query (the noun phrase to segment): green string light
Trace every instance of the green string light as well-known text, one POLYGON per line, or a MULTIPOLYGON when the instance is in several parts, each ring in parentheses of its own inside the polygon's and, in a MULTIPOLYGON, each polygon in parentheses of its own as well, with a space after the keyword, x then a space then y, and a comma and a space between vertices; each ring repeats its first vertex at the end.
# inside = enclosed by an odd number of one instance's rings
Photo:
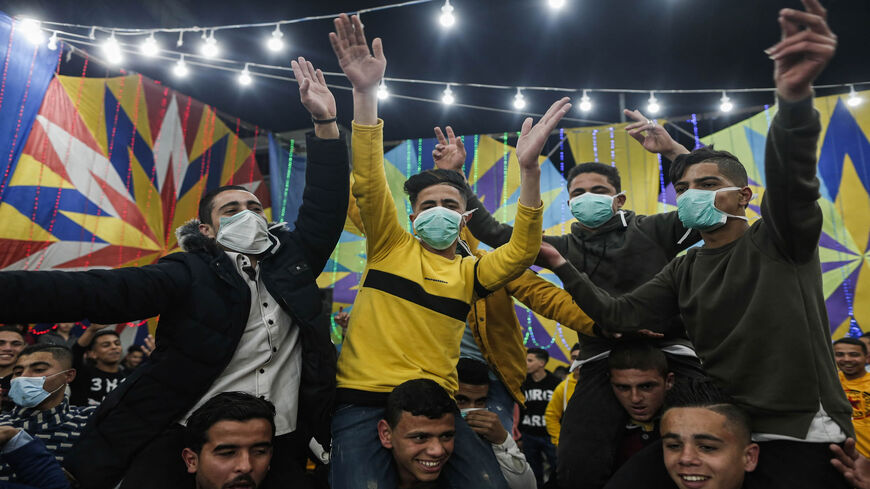
POLYGON ((287 200, 289 189, 290 180, 292 168, 292 161, 294 152, 295 140, 291 138, 290 145, 286 175, 283 193, 283 197, 281 203, 281 207, 280 216, 278 220, 279 222, 283 222, 284 220, 287 204, 287 200))
POLYGON ((417 145, 417 173, 420 173, 422 170, 422 138, 418 138, 417 145))

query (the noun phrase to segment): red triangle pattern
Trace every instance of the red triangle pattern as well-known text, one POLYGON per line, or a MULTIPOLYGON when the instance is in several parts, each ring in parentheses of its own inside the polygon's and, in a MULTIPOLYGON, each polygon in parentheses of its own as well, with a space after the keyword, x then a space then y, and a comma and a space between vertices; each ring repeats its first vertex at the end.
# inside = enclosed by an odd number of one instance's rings
POLYGON ((50 84, 43 101, 39 114, 70 133, 75 138, 81 141, 98 154, 104 155, 103 151, 74 106, 74 101, 70 99, 59 80, 55 77, 50 84))
POLYGON ((100 186, 113 206, 119 214, 117 217, 141 231, 155 242, 159 242, 148 225, 138 206, 129 200, 109 185, 92 171, 90 173, 100 186), (126 216, 122 215, 126 210, 126 216))
POLYGON ((71 179, 65 169, 65 167, 50 141, 47 134, 43 128, 42 124, 37 121, 33 125, 27 142, 23 150, 23 154, 27 154, 33 156, 36 160, 41 162, 68 182, 71 183, 71 179))
POLYGON ((161 193, 164 229, 163 230, 163 242, 164 248, 169 240, 168 236, 171 231, 172 222, 174 218, 173 214, 175 210, 176 200, 176 192, 173 172, 174 157, 171 153, 166 176, 161 193))
POLYGON ((176 97, 180 123, 182 131, 185 137, 185 146, 189 157, 199 130, 200 121, 202 117, 204 106, 201 102, 176 92, 176 97))
POLYGON ((58 269, 65 268, 97 267, 103 266, 116 268, 123 264, 136 259, 155 255, 151 262, 156 262, 161 254, 153 250, 149 250, 111 245, 64 263, 58 265, 54 267, 58 269))
POLYGON ((52 241, 34 241, 7 239, 0 239, 0 269, 5 268, 51 245, 52 241))
POLYGON ((144 76, 142 85, 145 103, 148 113, 148 117, 152 141, 152 147, 158 136, 163 120, 161 116, 165 114, 170 102, 170 89, 144 76))

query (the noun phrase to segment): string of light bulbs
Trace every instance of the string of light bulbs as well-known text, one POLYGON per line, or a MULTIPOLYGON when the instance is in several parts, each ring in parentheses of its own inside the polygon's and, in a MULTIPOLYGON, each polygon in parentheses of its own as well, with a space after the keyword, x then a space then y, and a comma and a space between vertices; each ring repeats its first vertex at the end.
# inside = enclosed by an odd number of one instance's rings
MULTIPOLYGON (((53 30, 48 40, 48 48, 55 51, 59 40, 97 47, 95 31, 109 31, 109 36, 99 44, 108 64, 119 65, 123 62, 125 53, 138 53, 148 58, 175 59, 175 64, 172 70, 173 75, 180 78, 190 74, 187 59, 193 57, 202 61, 194 65, 238 72, 238 81, 241 86, 252 85, 254 76, 270 76, 264 73, 251 72, 250 68, 255 67, 268 70, 293 71, 290 67, 238 61, 219 57, 220 49, 214 34, 216 30, 267 26, 276 25, 267 41, 267 49, 280 52, 284 47, 280 25, 284 24, 335 17, 335 15, 320 16, 255 24, 242 24, 227 26, 147 29, 115 28, 37 21, 33 19, 21 19, 18 28, 22 30, 26 38, 35 44, 45 43, 45 33, 41 23, 91 29, 88 36, 61 30, 53 30), (183 45, 183 34, 190 31, 202 31, 200 54, 188 53, 161 48, 153 35, 158 32, 179 32, 177 47, 183 45), (147 36, 138 46, 120 42, 115 34, 147 36), (230 64, 235 68, 218 67, 212 63, 230 64), (178 58, 160 56, 161 52, 178 58)), ((653 90, 622 88, 605 89, 538 86, 515 86, 386 77, 379 84, 378 95, 381 100, 387 100, 391 94, 386 83, 425 84, 444 86, 440 99, 441 104, 473 107, 468 104, 457 104, 458 98, 452 87, 464 87, 516 91, 511 105, 518 111, 523 111, 527 103, 522 91, 551 91, 567 93, 583 93, 575 105, 581 113, 590 113, 595 106, 589 93, 649 93, 645 111, 648 115, 654 116, 662 111, 662 106, 655 94, 694 94, 721 93, 719 112, 726 113, 733 111, 735 104, 727 93, 775 92, 773 87, 728 89, 665 89, 653 90)), ((849 88, 847 104, 854 107, 863 103, 854 86, 870 82, 820 85, 815 89, 849 88)), ((450 0, 445 0, 439 22, 447 28, 456 23, 450 0)), ((359 11, 367 12, 420 4, 436 0, 414 0, 359 11)), ((324 72, 325 76, 345 78, 343 73, 324 72)), ((565 0, 549 0, 552 8, 561 8, 556 4, 565 0)), ((275 78, 294 80, 290 77, 270 77, 275 78)), ((414 99, 418 98, 405 96, 399 98, 414 99)), ((419 99, 430 103, 432 99, 419 99)))

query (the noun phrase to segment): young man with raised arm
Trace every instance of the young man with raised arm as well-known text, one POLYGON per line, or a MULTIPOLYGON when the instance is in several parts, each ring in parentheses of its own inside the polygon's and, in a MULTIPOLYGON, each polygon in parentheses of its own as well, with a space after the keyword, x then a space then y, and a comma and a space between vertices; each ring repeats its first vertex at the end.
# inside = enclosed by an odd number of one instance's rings
MULTIPOLYGON (((381 39, 374 39, 370 53, 359 18, 343 15, 335 21, 336 31, 329 36, 341 67, 352 84, 354 100, 353 145, 353 191, 366 233, 368 260, 338 365, 338 407, 333 420, 333 445, 331 461, 331 484, 334 489, 358 487, 362 481, 370 487, 395 487, 395 475, 390 469, 390 455, 377 440, 377 423, 383 417, 386 398, 395 387, 409 379, 426 378, 435 381, 453 396, 458 387, 456 369, 465 321, 473 299, 505 285, 532 264, 540 248, 542 209, 537 158, 548 135, 571 106, 566 98, 554 103, 536 126, 530 117, 524 121, 517 149, 522 178, 514 237, 504 246, 481 258, 456 256, 458 235, 465 222, 464 182, 455 172, 434 170, 411 177, 405 184, 413 209, 412 219, 415 235, 404 231, 397 217, 383 166, 383 123, 377 117, 377 88, 387 67, 381 39)), ((460 419, 456 423, 456 448, 444 472, 449 487, 507 487, 491 449, 460 419)))
MULTIPOLYGON (((781 41, 767 51, 773 62, 779 109, 769 129, 764 163, 767 187, 761 206, 762 219, 750 226, 744 213, 752 195, 745 169, 731 153, 701 149, 676 160, 670 171, 678 197, 679 218, 689 227, 700 231, 705 245, 673 260, 653 279, 629 294, 614 298, 550 249, 541 251, 581 307, 605 330, 617 332, 634 331, 679 313, 709 376, 751 416, 754 441, 758 441, 764 454, 752 479, 765 481, 763 487, 847 487, 844 480, 829 463, 828 443, 841 443, 853 432, 850 407, 837 379, 822 286, 818 244, 823 224, 816 164, 816 147, 821 127, 812 103, 812 83, 835 53, 836 37, 826 25, 826 13, 817 0, 802 0, 808 11, 780 10, 781 41)), ((631 461, 621 470, 630 470, 631 461)))

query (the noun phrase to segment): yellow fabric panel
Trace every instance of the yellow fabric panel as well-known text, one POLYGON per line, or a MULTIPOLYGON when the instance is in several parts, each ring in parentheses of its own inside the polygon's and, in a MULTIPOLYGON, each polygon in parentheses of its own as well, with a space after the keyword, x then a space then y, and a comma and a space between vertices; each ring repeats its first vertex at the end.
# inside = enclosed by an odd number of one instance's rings
POLYGON ((0 239, 10 239, 15 240, 28 239, 33 232, 32 241, 49 241, 54 242, 59 240, 37 225, 30 220, 30 216, 26 216, 22 214, 14 207, 4 202, 0 202, 0 235, 0 239))
POLYGON ((115 245, 153 250, 161 250, 162 246, 150 239, 133 226, 115 217, 107 216, 99 216, 61 210, 59 212, 111 245, 115 245))
POLYGON ((134 199, 140 211, 144 217, 151 231, 158 239, 165 240, 163 225, 163 209, 161 196, 156 187, 150 182, 154 175, 147 175, 133 153, 131 151, 129 156, 132 163, 131 166, 132 170, 131 175, 133 182, 135 195, 134 199))
POLYGON ((120 99, 121 106, 127 117, 136 125, 136 129, 149 147, 153 147, 153 139, 151 133, 148 110, 144 90, 142 86, 143 83, 153 83, 143 79, 139 76, 134 75, 125 77, 123 91, 119 82, 120 77, 109 79, 108 87, 116 98, 120 99))
POLYGON ((75 188, 72 184, 53 171, 47 166, 38 161, 31 155, 22 153, 17 165, 16 169, 9 183, 9 187, 22 186, 36 186, 43 187, 42 192, 44 193, 50 191, 55 194, 57 188, 71 189, 75 188))
POLYGON ((106 79, 57 76, 74 105, 78 102, 77 109, 88 130, 94 137, 104 154, 108 154, 108 147, 104 103, 106 84, 106 79))

